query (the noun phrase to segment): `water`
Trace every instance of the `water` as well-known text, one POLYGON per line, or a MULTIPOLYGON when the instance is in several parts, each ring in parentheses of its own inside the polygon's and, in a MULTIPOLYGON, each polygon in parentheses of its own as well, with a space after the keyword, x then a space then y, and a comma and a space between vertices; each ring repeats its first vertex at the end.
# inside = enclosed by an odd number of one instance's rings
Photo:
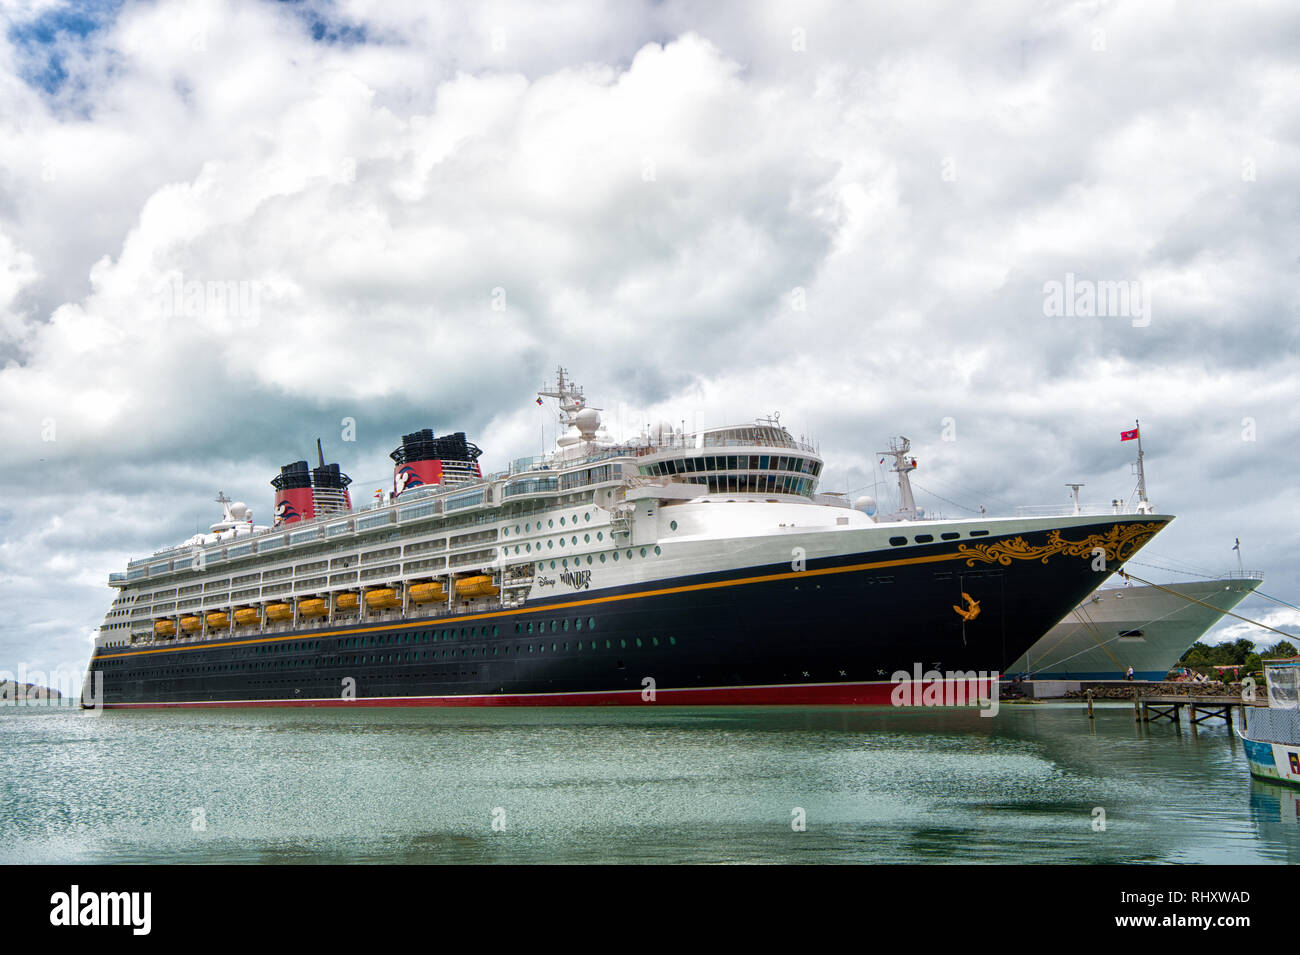
POLYGON ((1136 727, 1130 707, 1099 708, 1093 727, 1078 706, 1004 706, 996 718, 980 718, 975 711, 842 708, 698 708, 112 711, 93 718, 63 707, 0 707, 0 862, 84 863, 121 862, 1152 862, 1279 863, 1300 861, 1299 793, 1250 779, 1241 743, 1220 725, 1193 733, 1167 725, 1136 727), (806 814, 806 832, 792 830, 796 807, 806 814), (1094 807, 1105 809, 1105 831, 1094 831, 1094 807))

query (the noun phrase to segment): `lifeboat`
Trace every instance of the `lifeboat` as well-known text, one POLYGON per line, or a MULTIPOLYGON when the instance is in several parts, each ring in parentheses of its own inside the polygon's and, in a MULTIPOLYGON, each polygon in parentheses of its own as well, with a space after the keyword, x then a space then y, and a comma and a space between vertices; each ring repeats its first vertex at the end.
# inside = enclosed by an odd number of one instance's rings
POLYGON ((209 629, 227 629, 230 624, 230 616, 225 612, 215 612, 207 614, 206 618, 209 629))
POLYGON ((457 594, 462 597, 468 598, 496 596, 500 591, 494 584, 491 577, 486 575, 475 575, 457 580, 455 584, 457 594))
POLYGON ((383 609, 398 608, 402 606, 401 596, 392 588, 382 588, 366 591, 365 595, 367 609, 383 609))
POLYGON ((441 582, 425 582, 411 585, 409 589, 410 599, 416 603, 421 603, 447 600, 447 594, 441 582))
POLYGON ((180 624, 183 631, 187 633, 192 633, 200 631, 203 625, 203 621, 201 617, 195 616, 186 616, 181 618, 180 624))
POLYGON ((315 598, 298 601, 298 612, 300 617, 311 617, 324 616, 327 612, 326 600, 315 598))
POLYGON ((255 608, 240 608, 235 610, 235 622, 237 626, 243 626, 255 624, 260 621, 260 612, 255 608))
POLYGON ((269 620, 276 621, 291 620, 293 615, 293 609, 289 604, 283 603, 272 603, 265 606, 265 617, 269 620))
POLYGON ((171 620, 157 620, 154 625, 154 631, 157 636, 172 636, 176 633, 175 623, 171 620))
POLYGON ((355 611, 359 605, 359 596, 355 593, 346 592, 338 595, 335 600, 335 611, 355 611))

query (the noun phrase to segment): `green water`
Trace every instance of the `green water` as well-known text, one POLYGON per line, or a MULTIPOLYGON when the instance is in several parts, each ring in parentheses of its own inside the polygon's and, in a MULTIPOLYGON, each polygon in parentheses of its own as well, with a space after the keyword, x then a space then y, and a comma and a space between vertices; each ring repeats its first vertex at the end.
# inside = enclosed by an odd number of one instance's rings
POLYGON ((1006 706, 992 719, 967 711, 832 708, 696 708, 115 711, 89 717, 63 707, 0 707, 0 862, 1160 862, 1300 862, 1299 794, 1250 779, 1241 743, 1221 725, 1195 734, 1169 726, 1138 727, 1129 708, 1099 708, 1094 726, 1077 706, 1006 706), (795 807, 804 810, 806 831, 792 829, 795 807), (1094 830, 1094 806, 1105 810, 1105 831, 1094 830))

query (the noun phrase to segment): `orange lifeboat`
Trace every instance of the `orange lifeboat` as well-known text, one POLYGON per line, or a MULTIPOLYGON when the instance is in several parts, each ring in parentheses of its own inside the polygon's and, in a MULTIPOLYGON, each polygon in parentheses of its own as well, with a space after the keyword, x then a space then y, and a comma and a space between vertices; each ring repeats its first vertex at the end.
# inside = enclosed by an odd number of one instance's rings
POLYGON ((327 608, 325 600, 317 598, 312 598, 299 601, 298 606, 298 612, 300 617, 311 617, 324 616, 327 612, 327 608))
POLYGON ((365 595, 367 609, 387 609, 402 607, 402 600, 399 594, 392 588, 381 588, 367 591, 365 595))
POLYGON ((154 625, 154 631, 156 635, 166 637, 175 635, 176 630, 175 623, 171 620, 157 620, 154 625))
POLYGON ((455 584, 457 594, 462 597, 468 598, 497 596, 499 589, 494 585, 491 577, 486 575, 476 575, 458 579, 455 584))
POLYGON ((180 624, 183 631, 187 633, 194 633, 200 631, 203 625, 203 621, 201 617, 195 616, 186 616, 181 618, 180 624))
POLYGON ((227 613, 218 611, 207 614, 206 618, 209 629, 227 629, 230 624, 230 618, 227 613))
POLYGON ((441 582, 425 582, 411 585, 409 589, 410 599, 416 603, 422 603, 447 600, 447 594, 441 582))
POLYGON ((349 612, 357 610, 359 603, 359 594, 348 592, 338 594, 335 600, 334 609, 337 611, 349 612))
POLYGON ((292 620, 293 613, 293 609, 289 604, 283 603, 272 603, 265 606, 265 615, 268 620, 275 621, 292 620))
POLYGON ((235 610, 234 618, 237 626, 244 626, 256 624, 260 621, 260 612, 255 608, 239 608, 235 610))

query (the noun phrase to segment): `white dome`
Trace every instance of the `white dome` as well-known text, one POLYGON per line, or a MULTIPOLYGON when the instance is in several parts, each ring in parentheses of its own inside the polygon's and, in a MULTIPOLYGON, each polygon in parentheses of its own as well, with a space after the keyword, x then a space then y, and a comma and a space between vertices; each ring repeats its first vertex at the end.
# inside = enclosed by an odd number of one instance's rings
POLYGON ((870 496, 865 495, 857 498, 854 502, 854 508, 870 516, 874 515, 877 507, 875 499, 870 496))
POLYGON ((574 424, 584 439, 589 440, 595 435, 600 426, 600 417, 598 411, 592 408, 584 408, 575 415, 574 424))
POLYGON ((247 520, 250 516, 250 512, 246 503, 237 501, 230 504, 230 512, 233 518, 237 520, 247 520))

